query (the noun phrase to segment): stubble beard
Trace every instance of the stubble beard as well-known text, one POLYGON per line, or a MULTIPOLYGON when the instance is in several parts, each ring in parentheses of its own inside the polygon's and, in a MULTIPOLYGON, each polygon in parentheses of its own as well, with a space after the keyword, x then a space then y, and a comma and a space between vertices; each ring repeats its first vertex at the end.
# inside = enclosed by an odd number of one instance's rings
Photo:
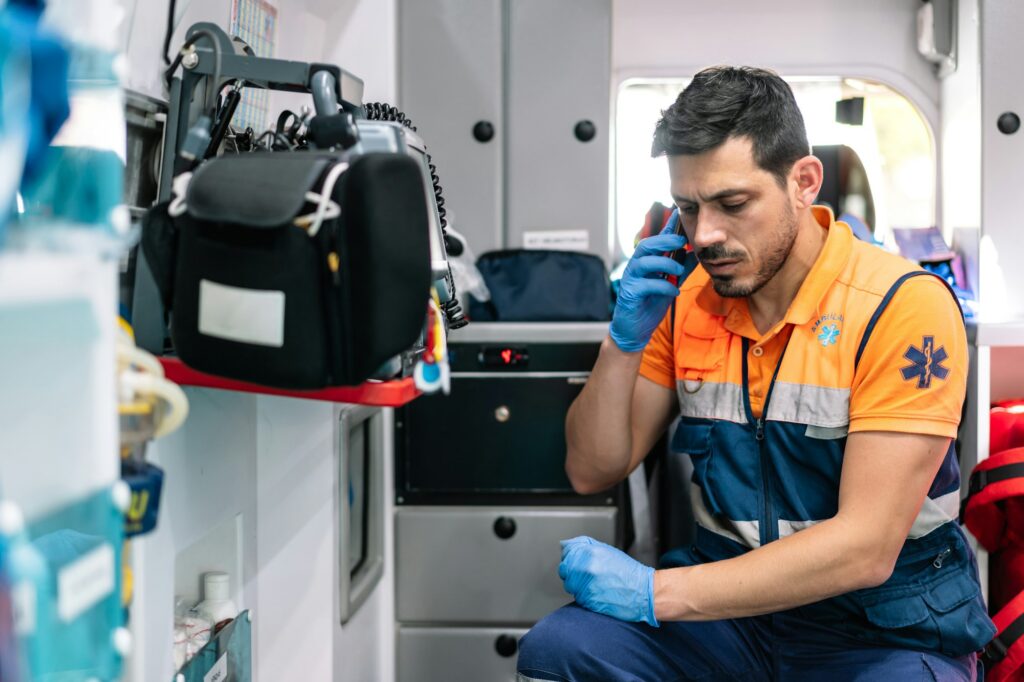
POLYGON ((772 239, 763 250, 763 259, 752 281, 747 282, 737 281, 731 276, 710 278, 717 295, 727 298, 736 298, 747 297, 757 292, 775 276, 784 265, 795 243, 797 232, 797 218, 789 204, 781 216, 772 239))

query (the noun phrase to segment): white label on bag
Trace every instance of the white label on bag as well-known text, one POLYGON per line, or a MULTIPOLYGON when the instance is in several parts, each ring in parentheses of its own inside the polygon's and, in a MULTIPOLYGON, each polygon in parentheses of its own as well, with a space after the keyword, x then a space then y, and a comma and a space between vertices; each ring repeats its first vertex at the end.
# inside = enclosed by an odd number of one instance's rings
POLYGON ((285 294, 281 291, 248 289, 230 286, 203 279, 200 283, 199 300, 199 330, 202 334, 223 339, 279 348, 283 346, 285 318, 285 294))
POLYGON ((228 674, 227 663, 227 655, 225 652, 204 677, 204 682, 224 682, 227 678, 228 674))
POLYGON ((103 544, 61 569, 58 575, 58 614, 63 622, 69 623, 96 604, 112 592, 115 586, 115 558, 113 548, 108 544, 103 544))
POLYGON ((585 230, 545 230, 543 231, 524 231, 523 236, 523 248, 530 249, 560 250, 573 251, 587 251, 589 247, 589 233, 585 230))

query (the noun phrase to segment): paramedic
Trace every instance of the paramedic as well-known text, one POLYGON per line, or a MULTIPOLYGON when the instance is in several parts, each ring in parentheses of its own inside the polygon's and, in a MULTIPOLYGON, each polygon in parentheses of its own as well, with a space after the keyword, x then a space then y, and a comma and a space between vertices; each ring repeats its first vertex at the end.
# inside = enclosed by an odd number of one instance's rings
POLYGON ((521 680, 570 680, 974 680, 975 654, 995 633, 981 597, 974 557, 958 524, 959 470, 953 446, 966 387, 967 341, 957 302, 943 281, 875 246, 854 240, 849 228, 813 202, 822 184, 822 164, 810 154, 803 120, 789 86, 777 75, 761 69, 716 67, 699 73, 655 126, 653 155, 667 155, 671 189, 678 211, 661 234, 641 242, 625 271, 611 327, 593 371, 567 418, 567 473, 579 493, 596 493, 625 479, 677 415, 680 419, 671 447, 692 457, 696 540, 692 547, 668 553, 657 571, 590 537, 564 541, 559 573, 575 602, 542 619, 522 640, 518 665, 521 680), (699 262, 678 289, 665 275, 684 275, 682 266, 661 254, 681 248, 685 239, 673 233, 677 219, 699 262))

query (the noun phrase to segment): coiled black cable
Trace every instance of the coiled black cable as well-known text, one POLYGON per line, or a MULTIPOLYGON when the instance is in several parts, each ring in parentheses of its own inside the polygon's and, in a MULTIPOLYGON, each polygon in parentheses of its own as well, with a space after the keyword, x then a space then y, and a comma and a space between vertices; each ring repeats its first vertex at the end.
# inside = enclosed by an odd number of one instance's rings
MULTIPOLYGON (((417 128, 407 116, 392 105, 378 102, 364 103, 367 120, 380 120, 396 122, 416 132, 417 128)), ((447 221, 445 203, 436 167, 432 162, 430 154, 427 152, 427 162, 433 186, 438 213, 443 233, 447 238, 447 221)))
MULTIPOLYGON (((395 122, 409 128, 414 132, 418 129, 405 114, 392 105, 379 102, 370 102, 363 105, 364 112, 368 120, 378 120, 395 122)), ((447 251, 447 217, 442 189, 436 167, 428 153, 426 157, 434 192, 438 215, 445 244, 447 251)), ((449 278, 452 289, 452 296, 450 300, 442 304, 450 329, 456 329, 466 326, 468 322, 465 317, 458 300, 454 279, 449 265, 449 278)))

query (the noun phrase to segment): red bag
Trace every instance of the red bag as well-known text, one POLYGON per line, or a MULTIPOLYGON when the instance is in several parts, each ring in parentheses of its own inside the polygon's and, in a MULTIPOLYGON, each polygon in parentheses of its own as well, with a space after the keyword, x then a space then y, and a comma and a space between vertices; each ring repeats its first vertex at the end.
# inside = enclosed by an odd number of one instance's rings
POLYGON ((1000 452, 979 463, 972 472, 969 483, 969 493, 962 515, 964 524, 990 554, 991 580, 989 599, 990 610, 996 612, 993 620, 999 632, 983 653, 988 680, 1024 680, 1024 563, 1024 446, 1000 452))

